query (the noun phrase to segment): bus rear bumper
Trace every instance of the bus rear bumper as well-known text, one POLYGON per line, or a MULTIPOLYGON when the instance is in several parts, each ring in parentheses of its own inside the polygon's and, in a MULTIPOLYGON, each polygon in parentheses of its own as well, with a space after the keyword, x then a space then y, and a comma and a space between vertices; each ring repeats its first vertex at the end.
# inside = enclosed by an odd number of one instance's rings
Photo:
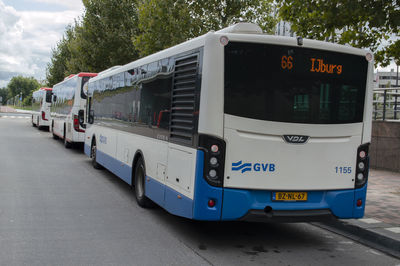
POLYGON ((264 210, 251 210, 244 216, 240 220, 248 221, 253 222, 270 222, 268 221, 277 222, 317 222, 328 221, 334 219, 334 215, 332 213, 329 209, 322 209, 320 210, 287 210, 289 211, 281 210, 272 210, 268 212, 264 210))
POLYGON ((324 191, 308 191, 308 200, 305 202, 294 202, 272 201, 272 195, 273 191, 259 190, 248 190, 224 188, 222 214, 221 220, 272 220, 289 222, 325 220, 331 217, 342 218, 361 218, 364 214, 367 184, 363 188, 357 189, 336 190, 324 191), (362 206, 357 206, 357 200, 362 200, 362 206))

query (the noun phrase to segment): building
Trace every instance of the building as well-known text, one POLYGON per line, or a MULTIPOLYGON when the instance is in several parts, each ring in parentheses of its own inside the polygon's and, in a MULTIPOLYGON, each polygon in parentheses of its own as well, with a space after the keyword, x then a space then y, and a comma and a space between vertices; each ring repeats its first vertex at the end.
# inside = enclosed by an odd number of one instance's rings
POLYGON ((395 72, 392 68, 390 72, 378 72, 374 74, 374 88, 390 88, 399 87, 400 85, 400 76, 396 70, 395 72), (395 81, 398 80, 398 83, 395 81))

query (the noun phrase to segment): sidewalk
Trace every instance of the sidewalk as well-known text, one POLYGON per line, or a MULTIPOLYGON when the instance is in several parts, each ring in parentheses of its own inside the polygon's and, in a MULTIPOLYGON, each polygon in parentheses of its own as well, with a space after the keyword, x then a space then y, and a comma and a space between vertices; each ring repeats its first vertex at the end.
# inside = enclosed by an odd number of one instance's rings
POLYGON ((346 219, 316 225, 343 235, 392 255, 400 258, 400 173, 381 170, 371 169, 369 175, 365 215, 363 219, 346 219))
POLYGON ((15 109, 12 108, 7 106, 0 106, 0 112, 5 113, 11 112, 15 112, 15 109))
POLYGON ((29 110, 18 109, 15 109, 11 107, 5 106, 0 106, 0 112, 3 113, 23 113, 30 114, 33 112, 29 110))
POLYGON ((400 235, 400 173, 381 170, 375 170, 371 169, 368 184, 366 207, 365 217, 375 219, 383 222, 394 227, 398 227, 400 235))

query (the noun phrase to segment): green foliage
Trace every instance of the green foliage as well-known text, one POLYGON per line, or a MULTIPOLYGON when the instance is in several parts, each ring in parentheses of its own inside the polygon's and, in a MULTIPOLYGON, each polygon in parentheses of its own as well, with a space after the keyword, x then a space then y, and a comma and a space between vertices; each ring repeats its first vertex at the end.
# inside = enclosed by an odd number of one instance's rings
POLYGON ((1 104, 4 105, 6 104, 8 97, 8 89, 6 88, 0 88, 0 97, 2 97, 2 101, 1 104))
POLYGON ((53 49, 51 62, 47 68, 47 86, 52 86, 61 81, 68 75, 80 72, 99 72, 113 66, 126 64, 138 58, 138 54, 132 44, 131 38, 136 35, 138 31, 137 22, 136 0, 83 0, 85 8, 85 12, 79 20, 75 21, 74 25, 67 28, 64 36, 55 49, 53 49))
POLYGON ((141 56, 145 56, 166 48, 178 43, 185 41, 190 38, 200 34, 201 30, 197 21, 191 17, 189 8, 186 1, 180 0, 176 1, 172 0, 147 0, 145 1, 141 1, 138 6, 138 15, 140 34, 132 38, 134 46, 139 52, 141 56))
POLYGON ((32 94, 28 95, 25 99, 24 97, 22 104, 24 106, 31 106, 32 104, 32 94))
POLYGON ((332 40, 341 44, 349 44, 355 47, 363 48, 367 48, 376 53, 375 61, 384 66, 388 65, 391 60, 400 60, 399 53, 400 44, 398 39, 397 41, 390 40, 391 35, 400 36, 400 17, 399 0, 382 1, 370 0, 357 1, 349 0, 277 0, 280 17, 284 20, 290 22, 294 31, 299 35, 309 38, 321 40, 332 40))
POLYGON ((24 99, 30 96, 34 90, 36 90, 40 88, 40 84, 37 80, 32 77, 14 76, 8 84, 7 88, 8 90, 8 98, 11 98, 17 96, 21 96, 22 94, 22 99, 24 99))
POLYGON ((51 87, 55 84, 63 80, 67 76, 72 73, 67 69, 67 62, 71 60, 71 53, 69 47, 69 45, 74 38, 75 27, 68 26, 65 33, 63 37, 57 44, 56 48, 52 49, 52 53, 51 60, 47 67, 46 73, 47 87, 51 87))
POLYGON ((88 72, 99 72, 113 66, 125 64, 137 59, 138 55, 132 44, 131 38, 138 33, 136 2, 135 0, 110 0, 106 1, 98 0, 83 0, 86 11, 81 21, 76 23, 75 30, 75 38, 70 42, 69 47, 72 54, 71 59, 67 62, 68 69, 75 73, 83 71, 88 72))
POLYGON ((70 74, 81 72, 99 72, 113 66, 126 64, 135 60, 140 56, 145 56, 203 34, 211 30, 217 30, 240 21, 244 21, 257 23, 267 32, 271 32, 275 24, 272 14, 273 0, 198 0, 106 0, 82 0, 86 10, 81 18, 75 22, 73 26, 68 27, 62 39, 53 50, 51 61, 48 65, 46 77, 49 88, 60 81, 70 74))
POLYGON ((273 31, 275 25, 275 21, 272 15, 273 13, 273 1, 263 0, 190 0, 185 2, 187 2, 191 11, 191 15, 198 21, 199 25, 204 31, 217 30, 239 22, 252 22, 257 24, 265 31, 269 33, 273 31))
POLYGON ((141 0, 138 5, 138 22, 140 34, 133 38, 134 45, 142 57, 206 33, 211 30, 217 30, 241 21, 252 22, 259 24, 265 32, 272 32, 275 24, 275 20, 272 15, 273 1, 265 0, 182 0, 176 1, 170 0, 141 0))

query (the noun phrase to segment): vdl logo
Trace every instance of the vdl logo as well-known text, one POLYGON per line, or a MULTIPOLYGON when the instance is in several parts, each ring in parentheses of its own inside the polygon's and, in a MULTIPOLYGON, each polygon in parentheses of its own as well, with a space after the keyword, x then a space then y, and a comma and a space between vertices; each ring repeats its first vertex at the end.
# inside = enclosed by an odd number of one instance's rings
POLYGON ((310 137, 309 136, 299 135, 283 135, 284 140, 288 143, 295 144, 304 144, 308 141, 310 137))
POLYGON ((243 173, 248 171, 252 171, 258 172, 262 171, 263 172, 274 172, 275 170, 275 164, 269 163, 253 163, 255 164, 249 163, 242 163, 242 161, 239 161, 235 163, 232 163, 232 171, 240 171, 243 173))

